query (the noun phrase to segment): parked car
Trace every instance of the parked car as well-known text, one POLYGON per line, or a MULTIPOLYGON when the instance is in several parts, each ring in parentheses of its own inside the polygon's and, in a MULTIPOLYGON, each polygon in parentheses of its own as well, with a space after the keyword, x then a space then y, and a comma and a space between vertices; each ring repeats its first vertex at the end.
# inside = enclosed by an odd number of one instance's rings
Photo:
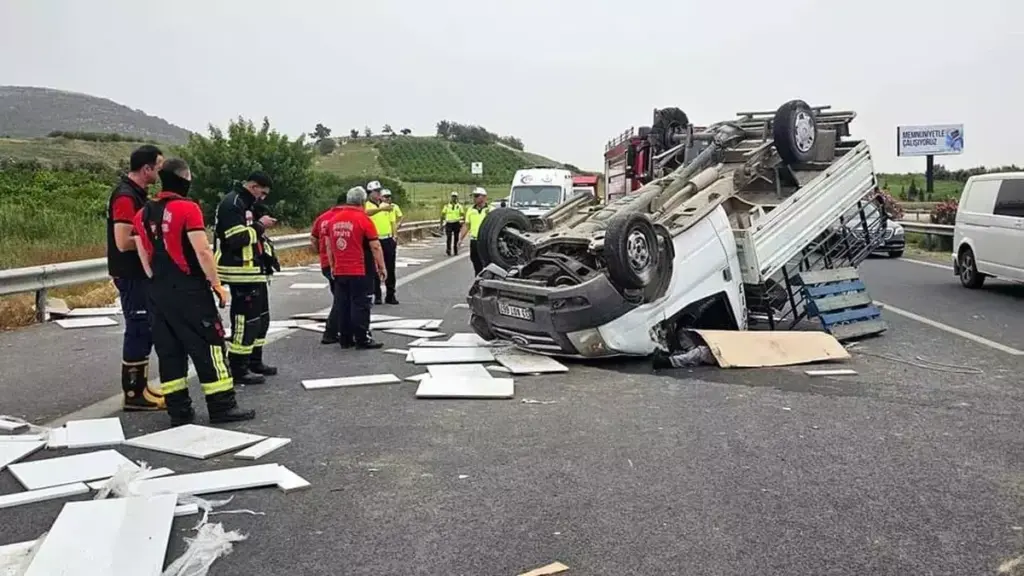
POLYGON ((962 193, 955 221, 952 258, 954 273, 965 287, 973 289, 980 288, 988 276, 1024 282, 1024 184, 1024 172, 973 175, 967 182, 962 193))

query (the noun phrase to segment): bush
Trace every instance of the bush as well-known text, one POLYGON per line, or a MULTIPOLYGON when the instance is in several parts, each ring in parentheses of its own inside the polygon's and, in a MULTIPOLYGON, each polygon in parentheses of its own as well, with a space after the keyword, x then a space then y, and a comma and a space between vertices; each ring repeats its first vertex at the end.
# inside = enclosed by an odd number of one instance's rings
POLYGON ((319 152, 321 156, 326 156, 330 154, 335 150, 337 146, 337 142, 335 140, 328 138, 321 140, 316 145, 319 152))
POLYGON ((903 220, 904 212, 903 208, 897 200, 885 190, 883 189, 879 191, 878 196, 882 204, 889 219, 896 220, 903 220))
POLYGON ((154 141, 142 139, 142 138, 114 133, 81 132, 71 131, 62 131, 58 130, 49 132, 47 137, 96 142, 122 142, 155 143, 154 141))
POLYGON ((933 224, 951 225, 955 225, 956 216, 958 209, 958 200, 953 199, 941 202, 933 208, 930 214, 930 219, 933 224))

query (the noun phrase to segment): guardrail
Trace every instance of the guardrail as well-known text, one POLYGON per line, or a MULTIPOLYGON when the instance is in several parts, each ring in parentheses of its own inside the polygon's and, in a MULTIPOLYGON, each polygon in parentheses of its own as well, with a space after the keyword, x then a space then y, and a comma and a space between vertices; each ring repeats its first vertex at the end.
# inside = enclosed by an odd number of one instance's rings
POLYGON ((931 236, 943 236, 952 237, 954 234, 954 226, 950 225, 937 224, 911 221, 899 221, 905 231, 910 232, 923 234, 931 236))
MULTIPOLYGON (((84 260, 4 270, 0 270, 0 296, 31 292, 35 292, 36 322, 45 322, 47 290, 50 289, 106 280, 108 276, 106 257, 84 260)), ((303 233, 272 237, 276 250, 287 250, 309 246, 309 233, 303 233)), ((401 227, 399 235, 413 235, 438 227, 438 221, 419 221, 404 223, 401 227)))

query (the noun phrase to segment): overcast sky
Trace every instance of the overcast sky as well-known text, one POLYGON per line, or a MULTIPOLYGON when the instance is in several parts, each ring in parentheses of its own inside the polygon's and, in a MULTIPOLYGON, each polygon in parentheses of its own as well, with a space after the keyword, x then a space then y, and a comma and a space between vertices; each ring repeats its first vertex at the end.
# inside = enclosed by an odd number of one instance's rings
POLYGON ((1023 102, 1024 2, 1005 0, 861 0, 854 2, 795 0, 711 2, 702 0, 195 0, 156 2, 133 0, 0 0, 0 84, 43 86, 103 96, 197 131, 240 115, 257 119, 266 115, 279 130, 298 135, 321 121, 339 133, 368 125, 378 132, 383 123, 429 135, 440 118, 483 125, 492 131, 521 137, 529 150, 591 169, 601 169, 604 141, 630 127, 649 124, 653 107, 680 106, 697 124, 727 119, 739 110, 772 109, 792 97, 858 112, 854 133, 872 143, 879 171, 921 171, 925 160, 895 158, 896 124, 964 123, 965 154, 938 160, 952 167, 1024 163, 1019 114, 1023 102))

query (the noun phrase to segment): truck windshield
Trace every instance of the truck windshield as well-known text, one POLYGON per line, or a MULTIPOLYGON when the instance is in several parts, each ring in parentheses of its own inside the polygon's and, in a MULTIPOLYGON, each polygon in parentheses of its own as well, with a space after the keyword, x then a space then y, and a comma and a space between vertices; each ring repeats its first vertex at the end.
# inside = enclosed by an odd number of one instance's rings
POLYGON ((560 203, 562 190, 560 186, 516 186, 511 189, 510 205, 513 207, 554 207, 560 203))

